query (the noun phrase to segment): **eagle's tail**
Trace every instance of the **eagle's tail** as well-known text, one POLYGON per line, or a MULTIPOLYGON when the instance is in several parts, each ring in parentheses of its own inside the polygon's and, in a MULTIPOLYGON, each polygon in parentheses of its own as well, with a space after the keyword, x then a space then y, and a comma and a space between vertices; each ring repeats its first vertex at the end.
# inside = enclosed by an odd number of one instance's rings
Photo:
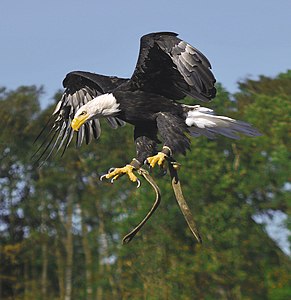
POLYGON ((216 134, 220 134, 233 139, 238 139, 241 137, 237 134, 243 134, 249 136, 257 136, 261 135, 259 131, 250 124, 245 122, 236 120, 228 117, 215 115, 213 110, 197 105, 193 106, 183 105, 183 108, 185 112, 185 123, 190 127, 189 130, 192 136, 198 136, 203 135, 209 138, 215 138, 216 134))

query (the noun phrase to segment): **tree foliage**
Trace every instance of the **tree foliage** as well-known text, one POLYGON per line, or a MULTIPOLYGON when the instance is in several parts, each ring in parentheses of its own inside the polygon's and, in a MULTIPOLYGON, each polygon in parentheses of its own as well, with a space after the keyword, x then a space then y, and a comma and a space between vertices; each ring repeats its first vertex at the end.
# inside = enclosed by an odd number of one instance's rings
POLYGON ((239 84, 239 92, 232 96, 222 87, 218 85, 218 95, 211 105, 217 112, 250 122, 264 134, 257 138, 245 138, 235 141, 222 137, 212 140, 201 137, 192 140, 192 150, 184 157, 176 157, 182 165, 180 176, 186 198, 192 210, 204 241, 202 245, 196 244, 175 202, 168 175, 163 177, 155 170, 154 175, 162 191, 162 203, 151 219, 130 244, 122 246, 121 238, 132 229, 146 213, 154 198, 152 189, 144 182, 138 190, 123 177, 113 185, 100 182, 98 178, 111 166, 122 166, 134 156, 133 130, 129 125, 115 131, 102 124, 103 133, 100 140, 77 150, 72 147, 61 157, 57 155, 48 161, 42 168, 38 168, 30 157, 39 144, 32 143, 52 111, 53 105, 42 111, 39 105, 42 88, 32 87, 21 87, 14 91, 0 90, 1 111, 0 153, 1 157, 0 174, 0 299, 203 299, 287 299, 290 292, 290 260, 267 234, 263 225, 254 221, 254 215, 267 214, 271 216, 273 211, 290 212, 289 186, 290 154, 289 117, 291 113, 289 97, 291 90, 291 73, 289 71, 274 78, 261 77, 257 80, 247 79, 239 84))

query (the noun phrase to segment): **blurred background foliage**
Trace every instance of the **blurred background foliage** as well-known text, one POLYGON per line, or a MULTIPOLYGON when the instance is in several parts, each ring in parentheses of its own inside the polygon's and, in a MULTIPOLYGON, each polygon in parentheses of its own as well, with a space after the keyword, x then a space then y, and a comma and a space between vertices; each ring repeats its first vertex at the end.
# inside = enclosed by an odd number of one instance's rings
MULTIPOLYGON (((151 219, 129 245, 122 245, 121 240, 143 217, 152 203, 155 195, 145 181, 139 190, 124 177, 113 185, 99 181, 99 177, 110 167, 122 166, 134 157, 133 128, 128 125, 115 131, 111 129, 103 122, 101 139, 79 149, 71 147, 63 157, 57 156, 49 160, 42 168, 38 168, 30 158, 40 142, 32 143, 53 110, 54 102, 42 111, 39 104, 44 88, 33 86, 24 86, 12 91, 0 89, 0 156, 0 299, 89 299, 290 299, 290 258, 267 233, 264 224, 255 223, 256 216, 272 216, 277 212, 288 215, 290 211, 290 160, 291 70, 274 78, 262 76, 257 80, 247 79, 239 83, 239 92, 232 96, 218 83, 218 96, 209 106, 218 113, 228 115, 251 123, 264 134, 256 138, 242 138, 236 141, 221 137, 211 141, 203 137, 192 139, 191 153, 176 158, 182 165, 180 176, 185 196, 198 224, 204 241, 202 245, 196 244, 175 201, 168 175, 161 177, 156 170, 154 176, 162 191, 162 203, 151 219)), ((57 92, 55 102, 61 96, 57 92)), ((287 218, 286 227, 291 226, 287 218)))

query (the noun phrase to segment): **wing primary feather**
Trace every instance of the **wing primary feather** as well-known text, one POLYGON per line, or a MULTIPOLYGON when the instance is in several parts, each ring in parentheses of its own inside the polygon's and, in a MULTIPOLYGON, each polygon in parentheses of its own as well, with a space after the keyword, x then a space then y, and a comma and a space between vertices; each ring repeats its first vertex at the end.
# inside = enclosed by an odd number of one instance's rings
POLYGON ((100 123, 98 119, 93 119, 92 122, 93 134, 95 139, 98 139, 100 136, 101 132, 101 128, 100 123))
POLYGON ((62 152, 61 157, 63 156, 65 152, 68 147, 68 146, 70 143, 73 137, 73 134, 74 132, 71 127, 70 127, 68 131, 67 140, 62 152))
POLYGON ((61 148, 66 137, 66 130, 67 126, 66 122, 63 122, 62 127, 60 130, 60 133, 59 134, 61 139, 58 146, 56 150, 56 153, 59 152, 59 151, 61 148))
POLYGON ((86 127, 82 126, 77 133, 76 143, 76 147, 80 147, 83 141, 84 135, 84 128, 86 127))
MULTIPOLYGON (((37 149, 34 154, 33 154, 31 158, 34 158, 36 155, 40 150, 47 142, 47 141, 51 135, 53 131, 54 132, 56 133, 56 132, 52 126, 49 131, 46 135, 41 144, 37 149)), ((39 158, 36 160, 39 161, 39 158)))
POLYGON ((47 128, 53 116, 54 115, 51 115, 46 123, 40 132, 34 140, 33 143, 34 145, 36 141, 40 138, 43 133, 47 128))
POLYGON ((85 125, 85 141, 87 145, 91 143, 90 142, 92 141, 93 132, 92 131, 92 125, 91 127, 92 121, 90 121, 89 125, 87 122, 85 125))
MULTIPOLYGON (((37 160, 37 161, 41 161, 41 159, 42 159, 44 155, 47 151, 52 143, 57 133, 58 132, 54 132, 53 136, 52 137, 48 143, 47 144, 45 148, 37 160)), ((48 154, 45 159, 44 159, 40 165, 40 167, 42 166, 45 161, 49 158, 48 154)))
POLYGON ((117 122, 120 127, 124 126, 126 123, 122 120, 118 118, 115 118, 117 122))
MULTIPOLYGON (((53 145, 50 147, 50 151, 49 152, 44 160, 45 161, 49 159, 55 149, 58 142, 60 138, 60 134, 58 134, 55 140, 53 145)), ((53 140, 55 136, 56 135, 54 135, 53 140)))
POLYGON ((118 127, 118 125, 115 118, 113 117, 107 117, 106 119, 108 123, 113 129, 117 129, 118 127))

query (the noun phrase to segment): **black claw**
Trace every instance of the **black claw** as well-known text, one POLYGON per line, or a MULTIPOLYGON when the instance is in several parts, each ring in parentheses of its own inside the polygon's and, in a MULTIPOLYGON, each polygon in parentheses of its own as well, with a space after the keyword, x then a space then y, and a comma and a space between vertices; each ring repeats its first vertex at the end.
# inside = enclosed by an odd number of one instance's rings
POLYGON ((137 187, 138 189, 141 185, 141 182, 138 178, 137 180, 137 187))
POLYGON ((113 172, 116 168, 112 167, 108 170, 108 174, 109 173, 113 172))

